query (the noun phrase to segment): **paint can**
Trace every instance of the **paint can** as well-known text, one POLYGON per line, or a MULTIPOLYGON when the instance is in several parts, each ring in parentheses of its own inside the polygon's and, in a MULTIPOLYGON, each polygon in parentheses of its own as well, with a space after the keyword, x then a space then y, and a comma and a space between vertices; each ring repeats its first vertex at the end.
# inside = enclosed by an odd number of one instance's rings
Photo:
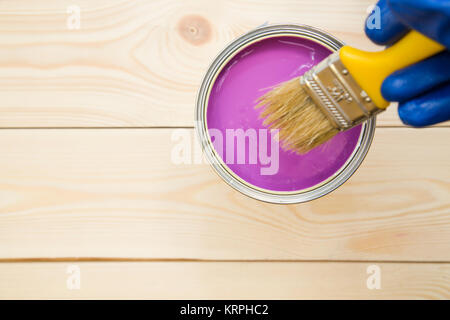
POLYGON ((352 152, 346 160, 337 171, 322 181, 309 187, 296 190, 273 190, 255 185, 247 181, 233 171, 214 147, 208 128, 207 114, 210 97, 213 87, 220 74, 231 60, 245 49, 256 43, 266 39, 282 37, 292 37, 304 39, 321 45, 331 51, 336 51, 343 46, 342 42, 331 35, 313 27, 304 25, 290 25, 269 25, 258 28, 240 37, 227 46, 214 60, 204 77, 198 93, 195 114, 197 136, 202 146, 204 154, 218 175, 233 188, 248 196, 265 202, 283 204, 301 203, 319 198, 333 191, 347 181, 358 168, 364 159, 370 147, 374 135, 376 119, 373 118, 361 125, 359 137, 352 152))

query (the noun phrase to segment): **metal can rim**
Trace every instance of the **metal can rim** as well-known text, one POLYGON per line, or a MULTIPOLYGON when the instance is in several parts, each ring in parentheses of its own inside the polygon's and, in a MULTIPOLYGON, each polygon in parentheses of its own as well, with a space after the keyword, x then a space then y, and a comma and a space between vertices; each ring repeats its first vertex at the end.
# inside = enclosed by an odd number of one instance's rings
POLYGON ((289 204, 307 202, 321 197, 333 191, 347 181, 359 167, 367 154, 373 139, 376 123, 375 117, 371 118, 362 125, 359 141, 352 154, 338 171, 330 177, 322 182, 309 188, 290 192, 282 192, 259 188, 248 183, 231 171, 220 156, 216 153, 209 136, 206 118, 206 114, 211 88, 222 69, 235 55, 246 47, 258 41, 272 37, 287 36, 294 36, 309 39, 327 47, 332 51, 336 51, 345 44, 326 32, 311 26, 298 24, 273 24, 257 28, 239 37, 232 42, 213 60, 204 77, 197 95, 195 115, 195 128, 204 153, 216 173, 229 185, 243 194, 255 199, 266 202, 280 204, 289 204))

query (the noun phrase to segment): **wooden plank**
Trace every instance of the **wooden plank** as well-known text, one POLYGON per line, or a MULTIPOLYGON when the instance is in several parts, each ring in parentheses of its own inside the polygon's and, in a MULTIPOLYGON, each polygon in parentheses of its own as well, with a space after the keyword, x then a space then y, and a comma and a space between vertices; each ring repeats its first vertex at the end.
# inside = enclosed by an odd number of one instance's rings
POLYGON ((432 128, 423 130, 384 128, 377 131, 372 148, 360 169, 345 185, 322 199, 299 205, 280 206, 260 202, 246 197, 223 183, 208 165, 176 164, 171 161, 171 153, 177 142, 171 141, 172 129, 60 129, 44 130, 0 129, 0 211, 0 259, 58 257, 172 258, 211 259, 254 259, 385 260, 450 261, 450 151, 443 142, 449 140, 450 130, 446 128, 432 128))
POLYGON ((374 275, 371 270, 367 273, 369 263, 337 263, 223 262, 63 262, 57 263, 0 263, 0 299, 7 299, 139 299, 450 299, 450 264, 376 263, 380 276, 380 289, 374 289, 375 282, 368 281, 372 290, 367 287, 368 278, 374 275), (74 271, 80 274, 79 290, 75 290, 74 271))
MULTIPOLYGON (((367 49, 376 49, 363 35, 363 25, 367 8, 374 0, 345 0, 337 2, 326 0, 237 1, 185 0, 143 0, 139 1, 105 0, 76 0, 81 10, 80 30, 70 30, 67 26, 68 13, 65 9, 74 4, 72 0, 7 0, 0 3, 0 88, 0 127, 109 127, 192 126, 195 97, 202 78, 208 66, 221 49, 238 36, 266 22, 275 23, 293 22, 314 25, 332 33, 350 44, 367 49), (184 30, 192 30, 199 35, 192 35, 184 30)), ((394 109, 379 117, 379 125, 400 125, 394 109)))

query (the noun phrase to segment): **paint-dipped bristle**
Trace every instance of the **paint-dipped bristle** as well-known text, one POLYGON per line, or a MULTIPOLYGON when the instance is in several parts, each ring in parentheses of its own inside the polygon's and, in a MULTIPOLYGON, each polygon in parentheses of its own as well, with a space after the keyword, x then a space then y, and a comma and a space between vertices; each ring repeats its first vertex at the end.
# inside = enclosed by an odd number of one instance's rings
POLYGON ((295 151, 296 153, 303 154, 324 143, 336 135, 339 131, 332 124, 322 111, 313 101, 307 93, 301 86, 299 77, 280 84, 258 99, 256 108, 264 108, 260 116, 264 120, 264 124, 270 128, 279 130, 279 139, 283 148, 287 150, 295 151))

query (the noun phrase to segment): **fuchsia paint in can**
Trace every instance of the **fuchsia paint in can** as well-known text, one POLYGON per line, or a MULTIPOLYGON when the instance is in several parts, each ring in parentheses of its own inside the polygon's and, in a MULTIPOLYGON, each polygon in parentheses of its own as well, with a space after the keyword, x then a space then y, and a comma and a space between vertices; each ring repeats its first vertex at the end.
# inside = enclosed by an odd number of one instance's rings
POLYGON ((196 128, 203 146, 204 151, 218 174, 234 188, 249 196, 264 201, 276 203, 298 203, 318 198, 337 188, 351 176, 361 163, 369 148, 374 133, 375 123, 374 119, 350 130, 339 134, 326 144, 315 149, 304 155, 300 155, 280 149, 275 133, 264 127, 259 116, 260 110, 255 110, 256 99, 271 87, 284 81, 300 76, 305 72, 342 46, 341 42, 329 35, 312 27, 293 25, 274 25, 257 29, 241 37, 228 46, 215 60, 206 74, 198 95, 196 114, 196 128))

